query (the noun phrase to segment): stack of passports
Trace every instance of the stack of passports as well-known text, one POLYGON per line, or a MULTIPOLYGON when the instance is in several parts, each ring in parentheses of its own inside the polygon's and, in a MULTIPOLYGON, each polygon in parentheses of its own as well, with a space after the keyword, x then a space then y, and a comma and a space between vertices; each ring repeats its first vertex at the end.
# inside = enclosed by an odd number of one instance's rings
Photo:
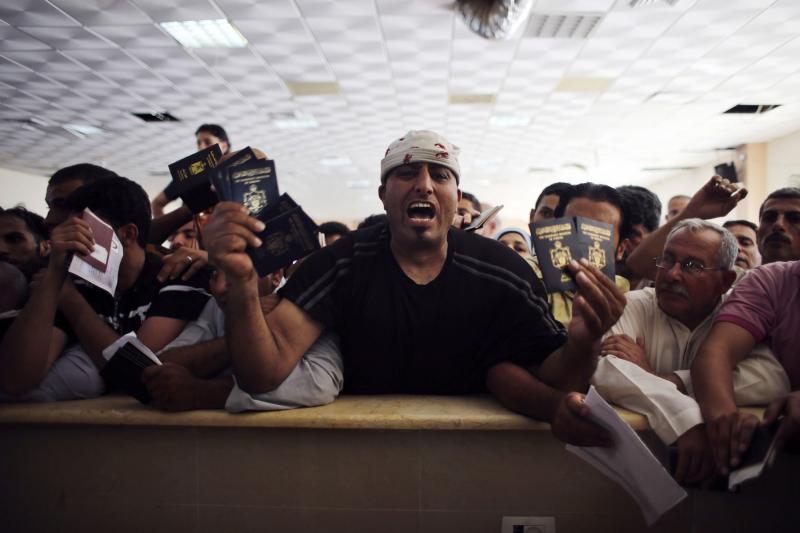
POLYGON ((107 383, 109 388, 121 388, 144 404, 149 404, 152 398, 142 381, 142 373, 146 367, 161 364, 154 355, 145 353, 130 342, 125 342, 108 361, 101 371, 101 375, 107 383))
POLYGON ((582 217, 566 217, 532 224, 530 228, 533 243, 543 276, 543 281, 549 292, 561 292, 575 289, 575 282, 566 268, 570 261, 585 258, 613 281, 615 273, 615 258, 613 242, 613 229, 612 225, 582 217))
POLYGON ((221 200, 239 203, 248 208, 250 215, 264 222, 267 228, 258 235, 263 244, 258 249, 248 248, 247 252, 251 257, 258 274, 262 277, 289 265, 319 248, 318 228, 311 218, 287 194, 279 195, 275 161, 258 159, 250 147, 241 150, 222 163, 217 162, 222 155, 217 144, 170 165, 174 185, 179 195, 194 214, 204 211, 221 200))
POLYGON ((283 194, 257 216, 266 226, 264 230, 257 235, 262 241, 262 245, 258 248, 247 248, 248 252, 260 277, 267 275, 287 266, 320 248, 317 225, 313 221, 293 200, 288 194, 283 194))

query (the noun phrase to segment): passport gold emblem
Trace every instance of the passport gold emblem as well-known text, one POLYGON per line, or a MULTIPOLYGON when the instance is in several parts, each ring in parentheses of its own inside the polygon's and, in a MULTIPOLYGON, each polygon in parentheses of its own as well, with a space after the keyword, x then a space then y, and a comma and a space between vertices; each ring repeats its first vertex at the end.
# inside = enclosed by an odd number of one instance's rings
POLYGON ((201 173, 205 170, 206 166, 204 161, 199 161, 192 163, 189 168, 189 172, 193 175, 196 175, 201 173))
POLYGON ((266 205, 266 194, 264 190, 259 190, 255 184, 252 184, 249 191, 245 192, 243 196, 243 203, 251 213, 259 213, 266 205))
POLYGON ((606 266, 606 255, 605 250, 602 249, 599 241, 595 241, 588 251, 588 259, 591 264, 597 268, 601 269, 606 266))
POLYGON ((282 232, 278 232, 267 237, 265 245, 268 252, 274 256, 285 254, 290 250, 287 242, 288 236, 285 236, 282 232))
POLYGON ((557 240, 554 245, 555 247, 550 250, 551 261, 554 267, 558 269, 566 267, 572 259, 570 249, 563 247, 561 241, 557 240))

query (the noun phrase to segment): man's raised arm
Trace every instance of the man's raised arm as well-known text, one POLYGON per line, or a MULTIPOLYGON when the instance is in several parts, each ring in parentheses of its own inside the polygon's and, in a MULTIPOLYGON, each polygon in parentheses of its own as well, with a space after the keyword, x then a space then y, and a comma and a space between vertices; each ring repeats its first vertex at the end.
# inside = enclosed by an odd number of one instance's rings
POLYGON ((290 373, 302 356, 319 336, 323 328, 304 311, 285 298, 265 319, 259 299, 258 279, 251 260, 245 251, 248 246, 257 247, 262 245, 255 232, 264 230, 263 222, 247 215, 247 209, 240 204, 224 202, 218 204, 203 232, 211 263, 225 272, 228 286, 226 310, 226 339, 228 350, 240 388, 251 394, 267 392, 279 386, 290 373))
POLYGON ((706 220, 727 215, 747 194, 747 190, 731 183, 727 180, 715 175, 699 190, 692 197, 689 203, 684 210, 646 237, 642 241, 630 255, 626 261, 627 266, 636 274, 647 279, 655 279, 656 269, 653 258, 660 256, 670 232, 680 221, 691 218, 698 218, 706 220))

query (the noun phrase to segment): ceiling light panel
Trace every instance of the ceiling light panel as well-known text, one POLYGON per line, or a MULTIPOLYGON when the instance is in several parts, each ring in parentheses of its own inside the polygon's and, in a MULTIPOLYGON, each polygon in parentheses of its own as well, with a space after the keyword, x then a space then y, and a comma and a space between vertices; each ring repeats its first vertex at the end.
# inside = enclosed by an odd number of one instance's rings
POLYGON ((240 48, 247 45, 247 41, 241 33, 225 19, 217 19, 213 20, 182 21, 160 22, 161 27, 182 45, 188 48, 221 47, 226 48, 240 48))

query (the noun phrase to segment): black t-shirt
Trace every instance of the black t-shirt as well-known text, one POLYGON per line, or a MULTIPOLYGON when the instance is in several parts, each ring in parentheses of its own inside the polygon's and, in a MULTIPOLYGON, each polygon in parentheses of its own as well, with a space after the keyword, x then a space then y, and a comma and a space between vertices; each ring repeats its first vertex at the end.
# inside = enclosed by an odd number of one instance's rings
POLYGON ((344 361, 344 391, 351 393, 413 393, 458 394, 485 391, 485 377, 488 369, 499 362, 510 361, 526 366, 540 363, 567 340, 564 329, 550 314, 543 287, 530 267, 515 252, 495 241, 456 229, 449 231, 447 257, 441 273, 428 285, 416 285, 400 268, 389 248, 390 232, 386 224, 354 232, 307 258, 281 291, 281 295, 305 310, 312 318, 339 333, 344 361))
MULTIPOLYGON (((157 276, 162 266, 162 259, 155 254, 147 253, 142 271, 133 286, 123 293, 113 296, 93 285, 79 278, 73 278, 76 287, 90 305, 107 324, 119 334, 125 334, 138 330, 146 318, 158 316, 191 321, 197 318, 210 297, 208 290, 209 276, 203 270, 187 281, 177 280, 168 280, 163 283, 158 281, 157 276)), ((58 313, 55 326, 60 327, 65 321, 63 315, 58 313)), ((69 326, 65 330, 72 341, 77 339, 69 326)))
POLYGON ((0 340, 1 342, 6 333, 13 323, 16 318, 19 314, 20 310, 11 310, 6 312, 0 313, 0 340))

